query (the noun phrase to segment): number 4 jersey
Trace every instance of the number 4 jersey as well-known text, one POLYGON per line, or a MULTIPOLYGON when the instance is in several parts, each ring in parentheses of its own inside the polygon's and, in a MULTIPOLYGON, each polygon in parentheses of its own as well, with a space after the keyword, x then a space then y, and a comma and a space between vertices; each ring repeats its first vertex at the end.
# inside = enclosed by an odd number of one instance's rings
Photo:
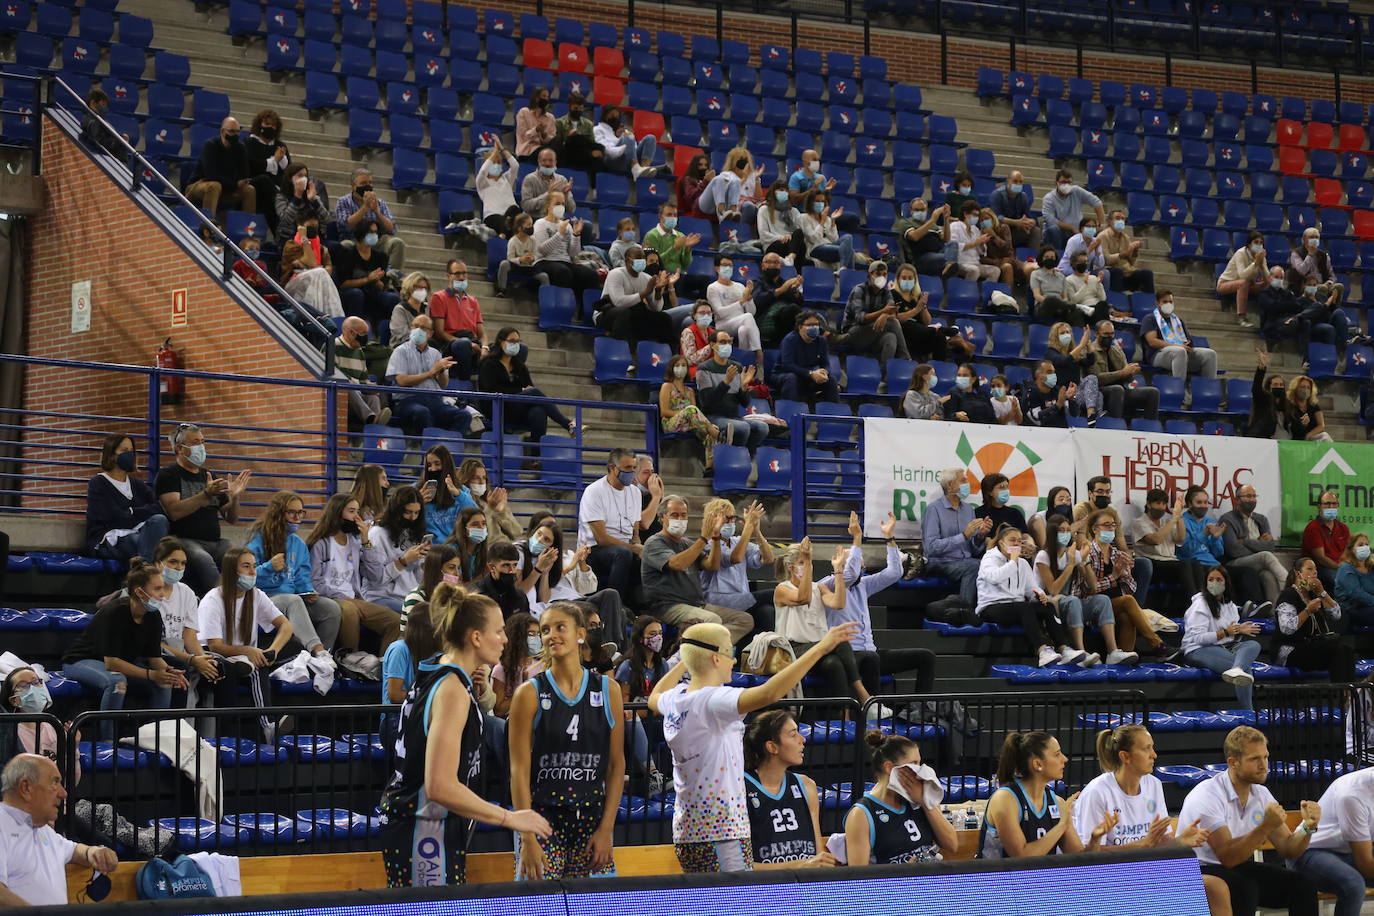
POLYGON ((537 708, 533 724, 531 782, 532 803, 537 810, 560 806, 584 806, 600 808, 605 799, 606 777, 613 726, 608 677, 584 670, 579 692, 573 697, 565 697, 549 672, 542 672, 533 679, 537 697, 537 708))
POLYGON ((766 790, 753 771, 745 772, 746 792, 754 859, 759 864, 777 863, 811 859, 817 854, 817 841, 810 809, 810 792, 798 773, 788 771, 779 793, 775 796, 766 790))

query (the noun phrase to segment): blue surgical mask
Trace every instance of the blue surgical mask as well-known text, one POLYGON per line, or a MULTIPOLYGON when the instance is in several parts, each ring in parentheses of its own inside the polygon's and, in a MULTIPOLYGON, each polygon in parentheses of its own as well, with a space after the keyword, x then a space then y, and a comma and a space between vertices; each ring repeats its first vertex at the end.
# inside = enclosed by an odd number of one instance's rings
POLYGON ((1095 237, 1097 233, 1096 227, 1088 226, 1082 229, 1082 235, 1086 238, 1091 239, 1095 237))
POLYGON ((1052 388, 1056 387, 1058 382, 1057 373, 1050 373, 1045 376, 1044 382, 1046 386, 1052 388))
POLYGON ((528 636, 526 641, 528 653, 533 656, 541 653, 543 646, 542 639, 538 634, 528 636))
POLYGON ((147 596, 140 600, 148 611, 160 611, 162 604, 161 600, 151 596, 147 596))
POLYGON ((1124 220, 1115 220, 1112 225, 1113 230, 1119 233, 1124 232, 1125 228, 1124 220))
POLYGON ((409 338, 411 343, 417 347, 425 345, 428 340, 428 335, 426 331, 421 328, 414 328, 410 333, 409 338))
POLYGON ((712 314, 697 314, 694 319, 696 325, 701 328, 705 328, 709 327, 712 321, 712 314))
POLYGON ((501 175, 503 170, 501 164, 496 162, 492 162, 487 165, 487 173, 493 177, 498 177, 501 175))
POLYGON ((972 185, 960 185, 958 189, 960 193, 964 195, 968 195, 972 192, 972 185))
POLYGON ((734 537, 736 533, 736 525, 733 523, 726 523, 721 527, 720 536, 725 539, 729 539, 734 537))
POLYGON ((1249 246, 1251 253, 1258 254, 1264 252, 1265 249, 1263 243, 1254 243, 1249 246))
POLYGON ((483 528, 471 528, 467 529, 467 537, 471 542, 479 544, 485 541, 487 537, 487 529, 483 528))
POLYGON ((825 210, 826 205, 824 201, 814 201, 812 204, 812 209, 814 213, 819 214, 825 210))
POLYGON ((1271 281, 1271 285, 1274 289, 1281 290, 1286 287, 1286 280, 1283 278, 1273 278, 1271 281))
POLYGON ((506 356, 513 357, 518 356, 522 345, 518 342, 508 342, 503 345, 503 351, 506 356))
POLYGON ((184 578, 184 570, 163 566, 161 570, 164 582, 170 586, 177 584, 184 578))
POLYGON ((41 713, 51 705, 51 696, 46 687, 40 683, 35 683, 25 688, 18 693, 18 710, 23 713, 41 713))
POLYGON ((732 279, 733 273, 733 268, 728 266, 717 267, 717 274, 719 279, 724 282, 728 282, 732 279))
POLYGON ((732 355, 733 349, 732 344, 717 344, 716 349, 717 355, 723 359, 727 359, 732 355))
POLYGON ((784 190, 775 191, 775 195, 774 195, 776 203, 787 203, 789 199, 789 192, 784 190))
POLYGON ((1337 519, 1339 514, 1339 508, 1323 508, 1321 511, 1321 516, 1324 521, 1333 521, 1337 519))
POLYGON ((1056 536, 1057 541, 1060 547, 1068 547, 1072 540, 1072 531, 1059 531, 1056 536))
POLYGON ((972 378, 967 376, 958 376, 955 380, 956 386, 961 389, 966 390, 970 389, 972 386, 972 378))
POLYGON ((539 171, 542 176, 546 177, 550 177, 554 175, 557 167, 549 166, 539 166, 539 171))
POLYGON ((237 578, 237 584, 240 590, 246 592, 252 590, 256 584, 256 574, 248 575, 240 574, 237 578))
POLYGON ((1011 495, 1009 490, 1001 490, 996 492, 996 499, 998 503, 1003 505, 1007 504, 1010 500, 1011 495))
POLYGON ((300 525, 296 522, 288 522, 286 525, 286 529, 289 534, 295 534, 299 529, 300 525))
POLYGON ((898 282, 899 289, 904 292, 910 292, 914 290, 916 281, 913 279, 900 279, 898 282))
POLYGON ((618 474, 618 478, 621 484, 626 487, 634 485, 635 471, 620 471, 618 474))
POLYGON ((1023 189, 1023 185, 1019 183, 1013 183, 1008 185, 1008 190, 1013 194, 1018 194, 1022 193, 1023 189))
POLYGON ((454 280, 450 282, 450 288, 455 292, 459 294, 465 293, 468 288, 468 280, 454 280))
POLYGON ((1006 393, 1005 388, 998 386, 994 386, 990 388, 990 396, 993 398, 1002 398, 1006 393))
POLYGON ((1099 540, 1104 544, 1110 544, 1114 541, 1116 534, 1115 530, 1106 529, 1099 532, 1099 540))
POLYGON ((1058 335, 1058 340, 1061 346, 1069 346, 1072 342, 1072 337, 1071 333, 1062 333, 1058 335))
POLYGON ((632 270, 636 273, 642 273, 645 269, 647 265, 647 262, 645 258, 637 258, 632 260, 630 265, 632 270))
POLYGON ((958 497, 962 500, 968 498, 971 492, 971 486, 966 482, 962 482, 958 487, 956 492, 958 497))
POLYGON ((375 233, 366 233, 363 238, 363 243, 369 247, 374 247, 378 245, 379 241, 379 236, 375 233))
POLYGON ((807 337, 813 340, 818 339, 821 335, 821 329, 819 325, 814 326, 809 326, 804 329, 807 337))
POLYGON ((1363 561, 1367 560, 1372 550, 1368 544, 1362 544, 1356 546, 1353 550, 1354 554, 1358 560, 1363 561))
POLYGON ((546 546, 539 540, 537 536, 533 535, 528 539, 528 547, 532 556, 537 556, 543 552, 546 546))
POLYGON ((207 458, 206 447, 202 444, 190 446, 189 451, 188 460, 193 464, 199 467, 205 465, 207 458))
POLYGON ((992 228, 992 223, 991 219, 982 219, 979 224, 980 228, 987 230, 992 228))
POLYGON ((1318 287, 1314 285, 1304 286, 1304 293, 1307 297, 1311 297, 1315 296, 1318 287))
POLYGON ((635 231, 632 229, 621 232, 621 239, 628 242, 631 242, 635 240, 635 231))
POLYGON ((670 231, 675 230, 678 223, 677 217, 664 217, 662 221, 664 228, 670 231))

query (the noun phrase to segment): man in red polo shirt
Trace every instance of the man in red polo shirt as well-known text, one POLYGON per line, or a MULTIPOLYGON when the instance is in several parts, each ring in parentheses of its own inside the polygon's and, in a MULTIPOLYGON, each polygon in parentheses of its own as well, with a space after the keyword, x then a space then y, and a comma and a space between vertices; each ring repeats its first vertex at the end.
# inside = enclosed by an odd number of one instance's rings
POLYGON ((1339 500, 1336 491, 1325 491, 1320 495, 1318 516, 1308 523, 1304 531, 1302 541, 1302 556, 1311 558, 1316 565, 1319 578, 1328 592, 1333 591, 1336 571, 1350 539, 1350 532, 1347 526, 1339 520, 1339 500))
POLYGON ((480 301, 468 293, 468 272, 466 264, 461 259, 451 259, 447 264, 447 282, 430 297, 428 309, 433 325, 432 339, 441 352, 445 352, 455 360, 454 373, 461 380, 469 380, 477 363, 481 359, 486 342, 480 301))

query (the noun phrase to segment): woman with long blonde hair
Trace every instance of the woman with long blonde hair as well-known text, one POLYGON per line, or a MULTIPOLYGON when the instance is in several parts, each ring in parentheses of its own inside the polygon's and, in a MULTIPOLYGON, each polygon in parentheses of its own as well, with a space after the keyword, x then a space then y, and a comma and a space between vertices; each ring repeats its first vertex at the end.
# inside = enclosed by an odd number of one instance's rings
POLYGON ((257 563, 256 586, 286 615, 303 647, 332 666, 333 660, 330 654, 337 641, 342 621, 342 611, 336 600, 319 595, 312 580, 310 553, 306 543, 296 532, 305 519, 305 509, 300 496, 293 491, 283 490, 277 492, 252 528, 245 548, 254 554, 257 563))

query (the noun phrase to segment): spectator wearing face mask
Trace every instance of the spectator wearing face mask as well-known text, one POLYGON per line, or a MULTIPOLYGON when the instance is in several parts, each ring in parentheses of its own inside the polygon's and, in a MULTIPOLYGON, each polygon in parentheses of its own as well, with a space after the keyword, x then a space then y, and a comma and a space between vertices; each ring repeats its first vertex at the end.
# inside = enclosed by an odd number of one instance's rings
POLYGON ((1056 187, 1044 195, 1041 208, 1044 221, 1043 245, 1062 251, 1071 235, 1077 232, 1086 208, 1095 212, 1097 224, 1104 223, 1106 218, 1101 199, 1074 183, 1072 174, 1062 168, 1056 175, 1056 187))
POLYGON ((830 210, 831 200, 829 192, 825 190, 816 190, 803 202, 806 209, 800 220, 807 247, 807 258, 826 266, 852 269, 855 263, 854 240, 849 233, 840 234, 836 222, 843 213, 843 207, 830 210))
POLYGON ((372 527, 360 538, 363 596, 366 600, 400 612, 406 597, 419 585, 422 565, 431 545, 426 538, 422 498, 414 486, 400 485, 391 488, 383 512, 372 527))
POLYGON ((1064 428, 1068 425, 1067 419, 1070 405, 1077 395, 1078 386, 1071 382, 1067 383, 1057 375, 1053 363, 1048 360, 1043 360, 1035 366, 1031 383, 1024 388, 1023 407, 1027 425, 1064 428))
POLYGON ((749 213, 741 213, 741 199, 744 182, 748 179, 757 180, 747 150, 732 150, 727 156, 728 167, 715 176, 703 189, 696 206, 710 219, 718 221, 743 219, 747 222, 753 222, 756 215, 751 204, 749 213))
POLYGON ((388 384, 415 390, 414 394, 392 394, 393 412, 405 430, 412 435, 418 435, 425 427, 438 426, 467 435, 471 422, 469 414, 460 408, 447 404, 442 393, 447 387, 449 370, 453 364, 453 358, 441 356, 437 349, 429 345, 431 321, 427 315, 420 315, 413 319, 409 339, 394 349, 386 369, 388 384))
POLYGON ((685 358, 679 354, 671 357, 666 367, 665 380, 660 387, 658 400, 663 431, 667 433, 692 433, 701 441, 704 451, 705 470, 708 475, 713 471, 714 448, 721 440, 721 431, 697 405, 695 391, 688 385, 687 374, 688 367, 685 358))
MULTIPOLYGON (((1204 378, 1215 378, 1217 374, 1217 356, 1215 351, 1209 348, 1194 346, 1183 320, 1175 313, 1172 291, 1159 289, 1155 294, 1156 308, 1141 322, 1141 337, 1144 351, 1155 367, 1168 371, 1176 378, 1186 379, 1190 374, 1204 378)), ((1187 408, 1191 402, 1191 391, 1185 394, 1183 406, 1187 408)))
POLYGON ((1077 344, 1073 344, 1073 334, 1068 323, 1061 322, 1051 327, 1044 359, 1051 363, 1060 384, 1075 385, 1077 390, 1072 400, 1077 412, 1086 417, 1089 426, 1095 426, 1103 407, 1103 400, 1096 375, 1084 374, 1095 359, 1090 331, 1085 327, 1077 344))
POLYGON ((1086 332, 1088 323, 1104 320, 1110 315, 1119 319, 1122 317, 1111 312, 1104 287, 1099 274, 1091 271, 1091 261, 1086 253, 1080 252, 1074 256, 1071 266, 1071 271, 1067 276, 1065 282, 1065 292, 1068 302, 1076 308, 1085 317, 1082 326, 1086 332))
MULTIPOLYGON (((513 327, 503 327, 497 333, 494 346, 479 365, 477 386, 480 391, 534 398, 547 398, 540 389, 534 386, 524 358, 521 354, 522 344, 519 331, 513 327)), ((505 403, 504 414, 507 427, 516 429, 525 428, 528 442, 539 442, 547 431, 549 419, 573 435, 577 432, 573 422, 563 415, 554 402, 536 403, 512 400, 505 403)))
POLYGON ((987 536, 993 532, 990 520, 975 518, 975 508, 967 501, 971 490, 966 469, 952 466, 939 472, 937 478, 943 495, 929 503, 922 517, 922 543, 931 576, 944 576, 956 584, 963 602, 973 609, 977 602, 979 558, 984 552, 987 536))
POLYGON ((256 191, 251 181, 248 157, 240 140, 240 125, 234 117, 226 117, 221 123, 218 136, 205 142, 196 161, 186 191, 187 198, 202 207, 214 216, 218 215, 221 204, 251 213, 257 212, 256 191))
POLYGON ((252 236, 248 236, 238 241, 238 246, 246 257, 235 260, 232 270, 247 283, 267 302, 289 316, 287 312, 282 309, 280 297, 272 291, 267 279, 267 266, 261 258, 261 245, 258 239, 252 236))
POLYGON ((585 114, 586 102, 581 92, 574 91, 567 97, 567 114, 555 119, 556 135, 552 143, 560 159, 571 167, 589 171, 596 171, 605 168, 605 152, 595 139, 593 122, 585 114))
POLYGON ((722 438, 726 444, 746 446, 752 454, 768 435, 769 426, 763 419, 748 413, 751 400, 749 389, 753 384, 759 368, 755 365, 745 367, 731 359, 733 349, 730 335, 722 330, 714 330, 712 334, 710 357, 698 365, 696 376, 699 405, 709 419, 723 431, 722 438))
POLYGON ((548 275, 553 285, 572 289, 577 303, 582 303, 584 291, 600 286, 600 276, 594 268, 580 261, 579 255, 582 245, 583 220, 579 218, 568 219, 564 195, 560 192, 550 190, 546 197, 546 212, 535 224, 533 238, 538 256, 535 269, 548 275))
POLYGON ((659 206, 657 225, 645 235, 644 246, 657 252, 663 270, 680 276, 681 291, 683 298, 697 299, 704 298, 708 282, 706 278, 690 276, 689 271, 693 258, 692 250, 702 239, 697 233, 685 234, 678 229, 678 208, 670 202, 659 206))
POLYGON ((303 304, 326 316, 333 318, 345 315, 339 291, 333 279, 334 266, 329 251, 320 238, 318 225, 312 219, 299 227, 295 237, 283 245, 280 262, 280 283, 287 293, 303 304))
POLYGON ((1257 326, 1248 315, 1248 303, 1250 295, 1262 292, 1269 284, 1268 265, 1263 233, 1256 229, 1248 233, 1246 245, 1236 251, 1217 280, 1216 291, 1217 296, 1234 295, 1238 324, 1245 329, 1257 326))
POLYGON ((152 488, 137 474, 137 454, 131 437, 116 433, 106 436, 102 446, 100 460, 101 473, 91 478, 88 487, 86 510, 86 548, 97 556, 126 560, 135 556, 151 558, 159 541, 168 534, 170 524, 152 488))
POLYGON ((910 264, 902 264, 897 268, 895 281, 889 284, 891 301, 897 310, 895 316, 900 325, 911 358, 959 361, 973 357, 975 350, 973 343, 962 337, 957 326, 935 324, 929 306, 929 295, 922 291, 916 267, 910 264))
POLYGON ((1324 414, 1320 405, 1316 383, 1312 378, 1304 374, 1297 376, 1289 382, 1284 410, 1284 421, 1291 438, 1298 441, 1333 441, 1330 433, 1325 431, 1324 414))
POLYGON ((778 358, 773 368, 772 382, 778 397, 791 400, 838 402, 837 381, 830 376, 828 347, 818 313, 808 309, 797 315, 797 328, 782 340, 778 358))
POLYGON ((887 360, 893 358, 910 359, 906 341, 898 316, 899 306, 892 301, 888 288, 887 264, 880 260, 873 260, 868 267, 867 282, 856 285, 850 292, 843 315, 843 327, 848 345, 854 352, 875 357, 885 366, 887 360))
POLYGON ((932 390, 935 378, 933 366, 923 363, 916 366, 913 372, 909 388, 903 397, 902 414, 909 419, 942 419, 943 399, 932 390))
POLYGON ((281 139, 282 123, 279 115, 273 109, 265 109, 258 112, 251 123, 249 137, 243 143, 248 160, 250 181, 255 189, 255 195, 268 219, 270 229, 276 231, 275 199, 279 182, 284 172, 291 164, 289 149, 281 139))
POLYGON ((682 329, 679 341, 679 352, 687 361, 689 368, 689 376, 695 378, 697 367, 714 356, 715 335, 713 310, 707 301, 695 304, 691 320, 682 329))
POLYGON ((931 207, 919 197, 910 201, 909 216, 897 220, 894 229, 900 241, 903 259, 914 265, 920 274, 940 277, 946 270, 945 245, 949 240, 949 207, 931 207))
POLYGON ((1020 403, 1020 398, 1009 393, 1011 389, 1008 379, 1003 375, 998 374, 989 380, 989 395, 996 419, 999 424, 1014 426, 1021 425, 1024 418, 1020 403))
POLYGON ((510 219, 521 211, 515 199, 516 180, 518 176, 518 162, 516 156, 505 149, 498 138, 494 142, 491 152, 480 164, 475 183, 476 189, 483 206, 483 222, 492 233, 504 237, 510 232, 510 219))
POLYGON ((809 149, 802 153, 800 167, 788 177, 788 186, 793 205, 799 207, 805 203, 804 198, 818 191, 832 191, 836 185, 836 179, 829 179, 823 174, 820 155, 815 149, 809 149))
POLYGON ((1316 517, 1306 525, 1302 538, 1302 555, 1313 560, 1317 565, 1317 572, 1324 586, 1329 590, 1334 589, 1336 571, 1350 542, 1351 534, 1346 524, 1340 520, 1339 496, 1333 489, 1320 493, 1316 517))
POLYGON ((1267 375, 1269 352, 1258 344, 1255 349, 1257 360, 1251 391, 1251 408, 1244 430, 1245 436, 1268 439, 1274 438, 1278 427, 1278 420, 1284 409, 1286 398, 1286 388, 1282 375, 1267 375))
POLYGON ((328 656, 337 643, 343 612, 336 601, 317 592, 313 581, 309 548, 297 532, 306 515, 300 496, 291 491, 277 491, 253 527, 245 549, 254 555, 256 566, 256 585, 291 622, 294 635, 302 647, 313 655, 328 656))
POLYGON ((1072 524, 1073 517, 1072 492, 1065 486, 1053 486, 1048 492, 1046 498, 1046 509, 1034 513, 1028 521, 1028 525, 1033 538, 1039 548, 1045 549, 1051 537, 1050 532, 1057 527, 1057 519, 1061 517, 1072 524))
POLYGON ((1078 232, 1070 237, 1066 244, 1058 267, 1067 277, 1074 273, 1074 262, 1080 255, 1086 258, 1088 269, 1101 280, 1106 280, 1105 262, 1101 249, 1102 240, 1099 236, 1099 225, 1095 216, 1087 215, 1080 222, 1078 232))
POLYGON ((717 329, 726 332, 739 340, 742 349, 753 351, 756 365, 762 365, 763 357, 762 339, 755 316, 756 307, 753 301, 754 284, 752 280, 743 284, 734 280, 734 262, 729 256, 721 255, 715 259, 717 279, 707 288, 706 298, 712 308, 717 329))
POLYGON ((512 235, 507 241, 506 256, 498 267, 495 293, 497 297, 504 297, 509 285, 511 272, 515 271, 517 275, 532 278, 538 287, 549 286, 549 275, 536 270, 535 265, 538 259, 538 251, 533 239, 533 219, 525 212, 512 219, 512 235))
POLYGON ((998 281, 1003 273, 998 267, 983 263, 987 243, 991 236, 990 232, 979 229, 979 208, 976 202, 967 200, 961 213, 961 219, 949 225, 949 239, 956 247, 957 253, 953 268, 956 275, 971 281, 985 280, 998 281))
MULTIPOLYGON (((1350 319, 1344 310, 1338 307, 1341 294, 1334 284, 1315 285, 1296 271, 1290 271, 1288 287, 1300 306, 1299 323, 1304 320, 1311 322, 1311 340, 1334 344, 1339 352, 1343 354, 1350 339, 1350 319)), ((1305 354, 1305 349, 1298 352, 1305 354)))
POLYGON ((1152 386, 1132 383, 1142 373, 1140 364, 1128 360, 1115 335, 1115 325, 1108 319, 1096 324, 1096 336, 1091 349, 1092 362, 1084 369, 1085 373, 1096 377, 1102 395, 1105 412, 1112 417, 1121 418, 1137 413, 1147 419, 1158 419, 1159 391, 1152 386))
MULTIPOLYGON (((1183 492, 1179 491, 1170 512, 1168 495, 1164 490, 1156 488, 1146 492, 1143 513, 1130 524, 1127 533, 1136 553, 1149 559, 1153 565, 1153 578, 1183 587, 1182 567, 1177 554, 1178 547, 1187 541, 1187 530, 1185 525, 1186 503, 1183 492)), ((1198 579, 1192 579, 1192 590, 1185 589, 1185 600, 1199 588, 1198 579)))
POLYGON ((965 362, 956 369, 955 386, 945 398, 944 415, 946 419, 959 421, 991 424, 996 422, 995 413, 990 402, 989 394, 980 386, 977 372, 971 364, 965 362))
POLYGON ((1011 230, 1013 244, 1017 247, 1033 247, 1033 238, 1036 226, 1035 220, 1030 215, 1031 203, 1029 195, 1024 188, 1024 177, 1020 171, 1014 170, 1008 174, 1006 182, 994 191, 989 201, 989 207, 1011 230))
POLYGON ((799 212, 792 202, 786 180, 778 179, 767 190, 757 209, 756 218, 757 237, 766 254, 775 254, 788 263, 798 267, 805 266, 805 239, 800 231, 799 212))
POLYGON ((676 190, 676 197, 683 216, 706 219, 706 214, 699 209, 698 201, 705 188, 716 176, 715 170, 710 167, 709 158, 702 152, 691 158, 683 174, 678 180, 676 190))
POLYGON ((214 587, 219 578, 218 565, 231 544, 222 537, 220 518, 234 525, 238 520, 239 500, 251 479, 253 471, 246 469, 235 476, 215 477, 206 466, 208 459, 204 433, 197 425, 181 422, 169 437, 175 459, 173 463, 162 465, 153 484, 163 511, 170 522, 170 533, 180 539, 187 553, 189 566, 188 585, 200 596, 214 587))
POLYGON ((480 302, 469 291, 468 267, 461 259, 451 258, 446 265, 447 285, 431 294, 428 304, 428 313, 433 323, 433 344, 455 360, 454 372, 459 379, 468 380, 487 346, 487 341, 480 302))
POLYGON ((1033 270, 1032 265, 1016 260, 1010 227, 1006 225, 988 208, 984 207, 979 210, 979 230, 987 237, 982 258, 982 264, 996 267, 1000 272, 1002 284, 1019 286, 1028 280, 1029 275, 1033 270))
POLYGON ((355 244, 352 248, 342 248, 335 275, 340 289, 340 296, 345 314, 362 315, 372 324, 380 324, 388 320, 399 299, 398 295, 385 287, 390 262, 382 248, 378 224, 374 222, 361 222, 354 228, 355 244))
POLYGON ((428 305, 430 293, 430 284, 424 273, 414 272, 403 278, 399 299, 392 312, 388 329, 388 341, 392 347, 398 346, 408 339, 412 321, 419 315, 429 315, 428 305))
POLYGON ((643 177, 654 178, 658 171, 652 166, 657 147, 657 139, 651 132, 641 140, 636 140, 634 129, 624 123, 622 110, 615 105, 604 106, 601 112, 601 119, 593 129, 593 136, 604 152, 603 167, 608 171, 630 174, 634 180, 643 177))
POLYGON ((665 312, 676 303, 672 288, 672 276, 661 270, 655 275, 649 273, 644 249, 637 245, 627 249, 624 263, 607 274, 601 295, 607 306, 597 315, 611 337, 631 342, 632 348, 642 339, 671 345, 673 341, 673 323, 665 312))
MULTIPOLYGON (((92 113, 83 115, 81 131, 82 139, 90 146, 122 159, 125 154, 123 148, 117 141, 114 132, 108 127, 103 119, 108 112, 109 98, 105 92, 99 89, 93 89, 86 95, 85 103, 92 113)), ((121 134, 127 143, 130 138, 121 134)))
MULTIPOLYGON (((342 374, 352 382, 361 385, 375 384, 370 379, 368 334, 369 328, 366 321, 357 317, 349 317, 344 320, 339 336, 335 340, 335 358, 336 366, 342 374)), ((350 426, 375 423, 384 425, 391 416, 391 410, 381 406, 379 394, 350 389, 348 393, 350 426)), ((377 346, 372 348, 374 353, 385 350, 389 359, 389 348, 377 346)))
POLYGON ((367 169, 360 168, 354 170, 352 177, 352 192, 337 199, 335 213, 336 219, 340 225, 340 232, 346 237, 342 245, 346 248, 354 243, 348 238, 361 224, 375 222, 380 239, 377 246, 386 257, 390 268, 396 271, 403 271, 405 255, 405 242, 396 234, 397 226, 386 203, 378 198, 374 190, 372 175, 367 169))
POLYGON ((1054 249, 1047 246, 1038 255, 1038 268, 1030 275, 1030 288, 1036 317, 1045 321, 1058 321, 1080 326, 1086 324, 1086 316, 1068 301, 1067 278, 1058 268, 1059 259, 1054 249))
POLYGON ((1294 246, 1290 254, 1289 263, 1292 269, 1301 275, 1304 286, 1317 287, 1314 298, 1329 302, 1335 307, 1343 301, 1344 285, 1338 282, 1331 264, 1329 253, 1320 247, 1320 230, 1313 225, 1304 230, 1301 241, 1294 246))
POLYGON ((326 197, 320 184, 311 176, 308 166, 299 162, 294 162, 282 171, 275 198, 276 227, 275 231, 278 247, 284 246, 296 233, 298 227, 312 221, 317 225, 327 223, 330 218, 326 197))
POLYGON ((1117 209, 1110 213, 1110 224, 1103 229, 1099 237, 1100 248, 1110 279, 1110 288, 1120 291, 1153 293, 1155 288, 1153 272, 1138 266, 1139 251, 1144 245, 1143 240, 1132 238, 1126 224, 1124 211, 1117 209))
POLYGON ((631 247, 638 244, 638 230, 635 220, 631 217, 624 217, 616 223, 616 237, 608 249, 609 261, 612 268, 623 266, 626 251, 631 247))
POLYGON ((954 180, 946 196, 944 203, 952 213, 962 213, 965 205, 970 202, 980 204, 973 193, 974 181, 972 174, 967 171, 961 171, 954 176, 954 180))
POLYGON ((515 614, 530 614, 530 605, 525 592, 518 587, 517 579, 521 558, 519 549, 509 541, 499 540, 488 545, 485 572, 473 587, 476 592, 488 596, 500 606, 503 616, 508 619, 515 614))
POLYGON ((804 306, 805 300, 800 273, 787 278, 782 277, 783 258, 775 252, 767 252, 762 260, 759 280, 756 284, 754 299, 756 310, 756 318, 765 347, 776 347, 784 336, 795 326, 796 317, 804 306))
POLYGON ((558 133, 555 118, 549 110, 549 91, 546 87, 538 86, 531 91, 529 104, 518 111, 516 117, 516 155, 520 162, 532 162, 540 150, 552 142, 558 133))
POLYGON ((982 503, 974 512, 975 518, 991 520, 994 532, 1005 525, 1025 533, 1030 533, 1023 509, 1011 503, 1010 481, 1004 474, 992 473, 984 476, 980 482, 982 503))

